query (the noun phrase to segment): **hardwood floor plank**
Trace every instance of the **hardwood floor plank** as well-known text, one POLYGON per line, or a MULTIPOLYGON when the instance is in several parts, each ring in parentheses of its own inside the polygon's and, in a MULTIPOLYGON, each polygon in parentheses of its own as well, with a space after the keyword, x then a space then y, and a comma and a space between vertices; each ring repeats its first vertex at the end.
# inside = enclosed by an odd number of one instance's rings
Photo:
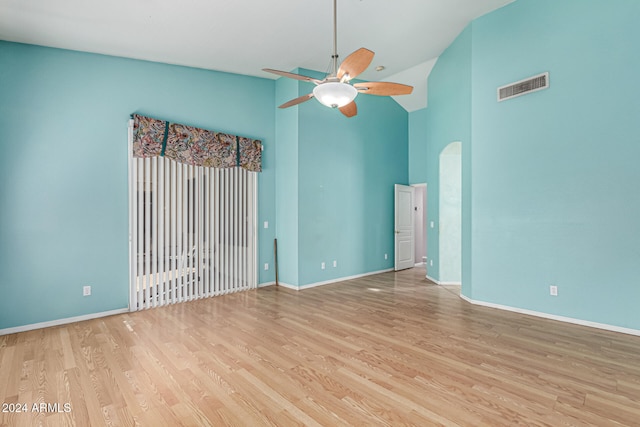
MULTIPOLYGON (((421 405, 390 391, 386 388, 367 378, 363 377, 348 369, 342 369, 338 372, 343 378, 347 378, 351 383, 353 388, 359 391, 367 397, 361 402, 366 402, 372 399, 385 403, 385 415, 390 413, 407 412, 413 411, 418 413, 437 424, 453 426, 460 425, 448 418, 446 418, 440 414, 427 408, 426 401, 421 405)), ((392 420, 388 420, 390 425, 393 425, 392 420)))
POLYGON ((0 413, 0 426, 66 425, 207 426, 346 426, 379 425, 544 426, 639 425, 640 416, 640 338, 472 305, 459 298, 457 287, 436 285, 424 278, 424 270, 416 269, 370 276, 301 291, 272 287, 39 330, 0 336, 0 403, 71 404, 71 412, 0 413))

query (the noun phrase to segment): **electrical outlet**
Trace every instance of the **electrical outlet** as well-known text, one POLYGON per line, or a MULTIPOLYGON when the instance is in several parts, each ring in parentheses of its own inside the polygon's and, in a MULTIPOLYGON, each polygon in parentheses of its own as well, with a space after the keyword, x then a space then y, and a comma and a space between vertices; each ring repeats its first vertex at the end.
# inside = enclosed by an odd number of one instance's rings
POLYGON ((430 266, 433 266, 433 260, 429 260, 430 266))
POLYGON ((384 258, 386 261, 388 258, 388 254, 385 253, 384 258))
POLYGON ((83 286, 83 296, 90 296, 91 294, 91 286, 83 286))
POLYGON ((337 260, 334 260, 333 263, 333 267, 337 267, 337 260))
POLYGON ((321 265, 321 269, 324 270, 326 266, 324 261, 323 263, 322 261, 321 265))
POLYGON ((268 229, 269 223, 268 225, 268 221, 264 221, 264 225, 263 223, 264 229, 268 229))
POLYGON ((269 270, 269 265, 270 264, 266 263, 264 265, 264 270, 269 270))
POLYGON ((555 285, 550 285, 549 289, 551 297, 552 296, 558 296, 558 287, 555 285))

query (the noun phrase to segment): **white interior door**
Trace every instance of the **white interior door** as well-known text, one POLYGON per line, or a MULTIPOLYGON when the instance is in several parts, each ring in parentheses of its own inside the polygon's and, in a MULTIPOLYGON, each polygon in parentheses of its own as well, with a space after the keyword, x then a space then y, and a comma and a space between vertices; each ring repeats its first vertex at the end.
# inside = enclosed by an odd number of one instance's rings
POLYGON ((413 211, 414 203, 414 187, 397 184, 395 186, 395 231, 395 262, 394 267, 396 271, 414 267, 414 215, 413 211))

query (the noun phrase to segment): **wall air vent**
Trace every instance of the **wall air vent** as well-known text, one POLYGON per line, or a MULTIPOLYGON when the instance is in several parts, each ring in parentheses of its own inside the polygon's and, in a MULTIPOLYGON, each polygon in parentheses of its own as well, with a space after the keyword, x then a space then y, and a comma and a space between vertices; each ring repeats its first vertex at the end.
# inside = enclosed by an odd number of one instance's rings
POLYGON ((497 101, 499 102, 516 97, 537 91, 548 88, 549 86, 549 73, 547 72, 507 85, 497 88, 497 101))

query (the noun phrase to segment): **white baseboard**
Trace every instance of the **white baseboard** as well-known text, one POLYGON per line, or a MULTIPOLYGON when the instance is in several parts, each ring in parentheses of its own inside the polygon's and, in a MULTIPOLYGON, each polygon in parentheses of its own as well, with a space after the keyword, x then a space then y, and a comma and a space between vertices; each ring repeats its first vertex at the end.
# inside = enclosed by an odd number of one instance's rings
POLYGON ((613 325, 605 324, 572 318, 524 309, 508 306, 486 302, 471 299, 461 294, 460 297, 471 304, 508 311, 552 320, 600 329, 632 335, 640 336, 640 330, 621 327, 613 325))
POLYGON ((61 325, 104 317, 130 312, 128 308, 124 308, 103 312, 95 313, 79 316, 32 324, 10 328, 0 329, 0 335, 4 335, 27 331, 61 325))
POLYGON ((438 285, 450 285, 461 286, 461 282, 442 282, 437 280, 433 278, 428 275, 426 275, 426 278, 431 281, 437 284, 438 285))
POLYGON ((275 281, 273 282, 267 282, 258 284, 258 286, 256 287, 261 288, 275 285, 276 284, 275 281))
MULTIPOLYGON (((277 286, 281 287, 290 288, 288 289, 298 290, 297 286, 292 285, 279 281, 277 284, 277 286)), ((263 284, 258 285, 258 288, 261 288, 271 286, 276 286, 276 284, 275 280, 274 282, 263 283, 263 284)))
POLYGON ((333 283, 346 281, 364 277, 393 271, 392 267, 391 269, 388 269, 371 272, 355 275, 333 279, 325 281, 319 282, 298 286, 293 285, 281 282, 278 284, 283 287, 295 290, 302 290, 319 286, 327 285, 333 283))

